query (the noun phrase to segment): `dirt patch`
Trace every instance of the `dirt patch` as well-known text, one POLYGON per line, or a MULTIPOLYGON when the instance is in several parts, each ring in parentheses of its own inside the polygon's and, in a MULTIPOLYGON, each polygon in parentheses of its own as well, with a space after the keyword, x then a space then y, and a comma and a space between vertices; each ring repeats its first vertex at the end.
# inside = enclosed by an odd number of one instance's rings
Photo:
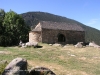
MULTIPOLYGON (((54 63, 50 63, 42 61, 36 61, 28 60, 28 64, 33 67, 42 67, 40 66, 48 68, 52 71, 57 75, 90 75, 88 74, 87 73, 83 71, 73 70, 66 69, 66 68, 58 64, 54 63)), ((61 56, 61 58, 62 58, 62 57, 61 56)))
POLYGON ((81 57, 78 59, 85 61, 86 59, 86 57, 81 57))
POLYGON ((87 73, 83 71, 71 70, 71 72, 68 72, 70 73, 66 75, 90 75, 88 74, 87 73))
POLYGON ((53 71, 56 75, 67 74, 68 72, 69 71, 65 70, 65 68, 60 65, 54 63, 50 63, 41 61, 34 61, 28 60, 28 64, 33 67, 44 67, 48 68, 53 71))
POLYGON ((11 54, 13 52, 7 51, 0 51, 0 54, 11 54))

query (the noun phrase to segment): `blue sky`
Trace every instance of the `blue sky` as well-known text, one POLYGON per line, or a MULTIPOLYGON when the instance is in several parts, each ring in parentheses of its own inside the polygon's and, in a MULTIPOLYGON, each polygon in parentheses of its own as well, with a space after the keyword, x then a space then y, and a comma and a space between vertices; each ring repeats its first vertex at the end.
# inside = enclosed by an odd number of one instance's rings
POLYGON ((39 11, 51 13, 57 15, 63 16, 68 18, 73 19, 82 23, 86 25, 97 29, 100 30, 100 0, 0 0, 0 8, 3 8, 7 13, 10 9, 18 13, 19 14, 31 11, 39 11))

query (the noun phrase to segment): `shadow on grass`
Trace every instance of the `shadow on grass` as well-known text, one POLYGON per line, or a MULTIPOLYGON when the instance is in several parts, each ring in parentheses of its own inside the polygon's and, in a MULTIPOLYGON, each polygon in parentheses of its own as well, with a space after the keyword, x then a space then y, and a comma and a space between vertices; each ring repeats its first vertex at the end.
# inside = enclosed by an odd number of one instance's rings
POLYGON ((44 46, 36 46, 36 48, 42 48, 44 46))

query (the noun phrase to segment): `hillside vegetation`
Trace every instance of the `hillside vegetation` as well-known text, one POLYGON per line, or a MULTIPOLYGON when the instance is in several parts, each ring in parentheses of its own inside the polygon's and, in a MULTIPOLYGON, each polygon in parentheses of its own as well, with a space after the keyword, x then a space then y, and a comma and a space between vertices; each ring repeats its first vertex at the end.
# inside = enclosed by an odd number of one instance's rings
MULTIPOLYGON (((5 60, 7 60, 9 62, 15 58, 17 57, 21 57, 27 59, 28 61, 28 69, 32 68, 33 67, 41 66, 46 67, 50 69, 55 73, 57 74, 55 75, 100 75, 100 48, 87 47, 83 48, 76 48, 72 45, 67 45, 69 46, 63 47, 49 46, 48 44, 44 44, 40 43, 39 45, 44 47, 40 48, 36 48, 30 47, 32 48, 27 48, 11 47, 0 47, 0 61, 5 60)), ((1 72, 3 68, 2 67, 1 69, 2 65, 0 65, 0 70, 1 72)))
POLYGON ((94 28, 87 26, 79 22, 72 19, 71 19, 64 17, 52 14, 44 12, 29 12, 21 14, 25 21, 27 25, 29 25, 31 28, 32 30, 34 28, 36 24, 40 21, 48 21, 61 22, 71 23, 72 25, 77 24, 81 26, 82 26, 86 33, 86 34, 85 38, 86 42, 94 41, 98 44, 100 45, 100 37, 99 39, 100 35, 100 30, 98 30, 94 28))

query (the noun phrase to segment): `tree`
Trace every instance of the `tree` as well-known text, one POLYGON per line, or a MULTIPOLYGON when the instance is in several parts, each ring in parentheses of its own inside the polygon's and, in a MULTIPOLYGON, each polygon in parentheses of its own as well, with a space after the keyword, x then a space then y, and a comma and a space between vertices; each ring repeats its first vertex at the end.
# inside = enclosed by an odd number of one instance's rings
POLYGON ((2 24, 5 16, 5 11, 2 9, 0 9, 0 45, 1 45, 4 43, 2 42, 4 38, 3 34, 4 30, 4 29, 2 24))
POLYGON ((2 45, 7 46, 13 45, 17 45, 19 41, 20 40, 27 41, 28 39, 28 35, 29 27, 25 24, 24 20, 21 16, 14 12, 15 11, 10 10, 10 11, 6 13, 3 21, 3 25, 4 31, 2 37, 3 37, 2 41, 3 39, 2 44, 2 45))
POLYGON ((2 21, 4 19, 5 13, 4 9, 0 9, 0 21, 2 21))
POLYGON ((2 9, 0 9, 0 35, 1 35, 3 31, 2 24, 3 20, 5 16, 5 11, 2 9))

